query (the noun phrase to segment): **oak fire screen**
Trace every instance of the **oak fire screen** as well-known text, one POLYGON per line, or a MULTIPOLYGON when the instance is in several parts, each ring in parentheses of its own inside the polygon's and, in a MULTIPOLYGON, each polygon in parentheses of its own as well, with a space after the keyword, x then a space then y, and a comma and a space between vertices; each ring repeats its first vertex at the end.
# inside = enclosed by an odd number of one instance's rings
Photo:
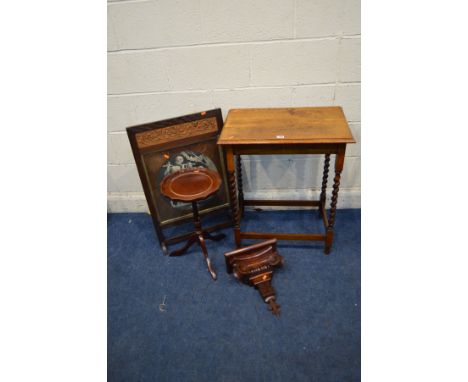
MULTIPOLYGON (((228 214, 229 199, 226 176, 224 155, 221 148, 215 144, 223 126, 222 116, 220 108, 203 112, 126 128, 127 132, 157 235, 164 253, 167 254, 167 245, 183 241, 190 233, 172 237, 165 237, 162 229, 168 226, 185 222, 192 219, 192 211, 190 203, 173 202, 160 193, 160 183, 165 176, 181 169, 203 167, 218 171, 223 181, 219 191, 214 195, 199 204, 201 214, 205 215, 226 209, 228 214)), ((212 231, 232 225, 231 219, 206 229, 212 231)))

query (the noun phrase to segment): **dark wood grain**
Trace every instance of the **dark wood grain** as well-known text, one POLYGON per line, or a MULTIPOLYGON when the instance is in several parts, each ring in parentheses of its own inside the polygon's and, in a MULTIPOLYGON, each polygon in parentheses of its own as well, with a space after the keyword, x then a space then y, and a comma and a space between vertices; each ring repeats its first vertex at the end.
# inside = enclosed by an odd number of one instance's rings
POLYGON ((280 307, 276 302, 276 294, 271 284, 274 268, 282 266, 284 262, 283 257, 278 254, 276 239, 273 239, 229 252, 225 254, 226 269, 228 273, 232 273, 238 280, 256 288, 259 292, 264 302, 268 304, 271 311, 274 315, 279 315, 280 307))

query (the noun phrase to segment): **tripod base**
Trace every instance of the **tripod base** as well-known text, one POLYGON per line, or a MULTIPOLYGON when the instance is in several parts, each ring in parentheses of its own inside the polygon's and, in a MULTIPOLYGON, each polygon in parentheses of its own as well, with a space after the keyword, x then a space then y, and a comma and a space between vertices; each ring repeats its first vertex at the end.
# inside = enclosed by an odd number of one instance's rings
POLYGON ((179 249, 172 251, 168 256, 179 256, 184 255, 193 244, 197 242, 201 248, 204 257, 209 271, 213 279, 216 280, 217 276, 214 269, 208 256, 208 251, 205 242, 206 240, 219 241, 225 238, 225 234, 212 235, 207 232, 204 231, 195 233, 190 237, 185 245, 179 249))

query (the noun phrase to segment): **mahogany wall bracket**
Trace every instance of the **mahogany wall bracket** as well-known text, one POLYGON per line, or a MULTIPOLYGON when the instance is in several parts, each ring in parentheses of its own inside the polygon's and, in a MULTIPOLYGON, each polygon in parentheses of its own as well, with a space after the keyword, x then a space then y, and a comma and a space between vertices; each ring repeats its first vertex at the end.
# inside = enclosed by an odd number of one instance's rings
POLYGON ((238 280, 257 289, 265 303, 269 304, 269 310, 275 315, 279 315, 280 311, 280 307, 276 302, 276 294, 271 284, 274 268, 282 266, 284 262, 284 258, 278 253, 276 245, 276 239, 272 239, 263 242, 229 252, 225 254, 226 268, 228 273, 233 273, 238 280))

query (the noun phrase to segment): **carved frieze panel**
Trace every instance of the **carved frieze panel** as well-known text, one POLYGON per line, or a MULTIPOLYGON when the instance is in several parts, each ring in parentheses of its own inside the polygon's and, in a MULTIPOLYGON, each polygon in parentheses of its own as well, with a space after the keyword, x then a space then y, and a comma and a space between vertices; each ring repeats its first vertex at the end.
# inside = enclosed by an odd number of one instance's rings
POLYGON ((196 121, 187 122, 158 129, 141 132, 135 135, 137 144, 140 149, 165 144, 176 140, 180 140, 199 135, 212 132, 217 132, 218 128, 216 118, 212 117, 196 121))

